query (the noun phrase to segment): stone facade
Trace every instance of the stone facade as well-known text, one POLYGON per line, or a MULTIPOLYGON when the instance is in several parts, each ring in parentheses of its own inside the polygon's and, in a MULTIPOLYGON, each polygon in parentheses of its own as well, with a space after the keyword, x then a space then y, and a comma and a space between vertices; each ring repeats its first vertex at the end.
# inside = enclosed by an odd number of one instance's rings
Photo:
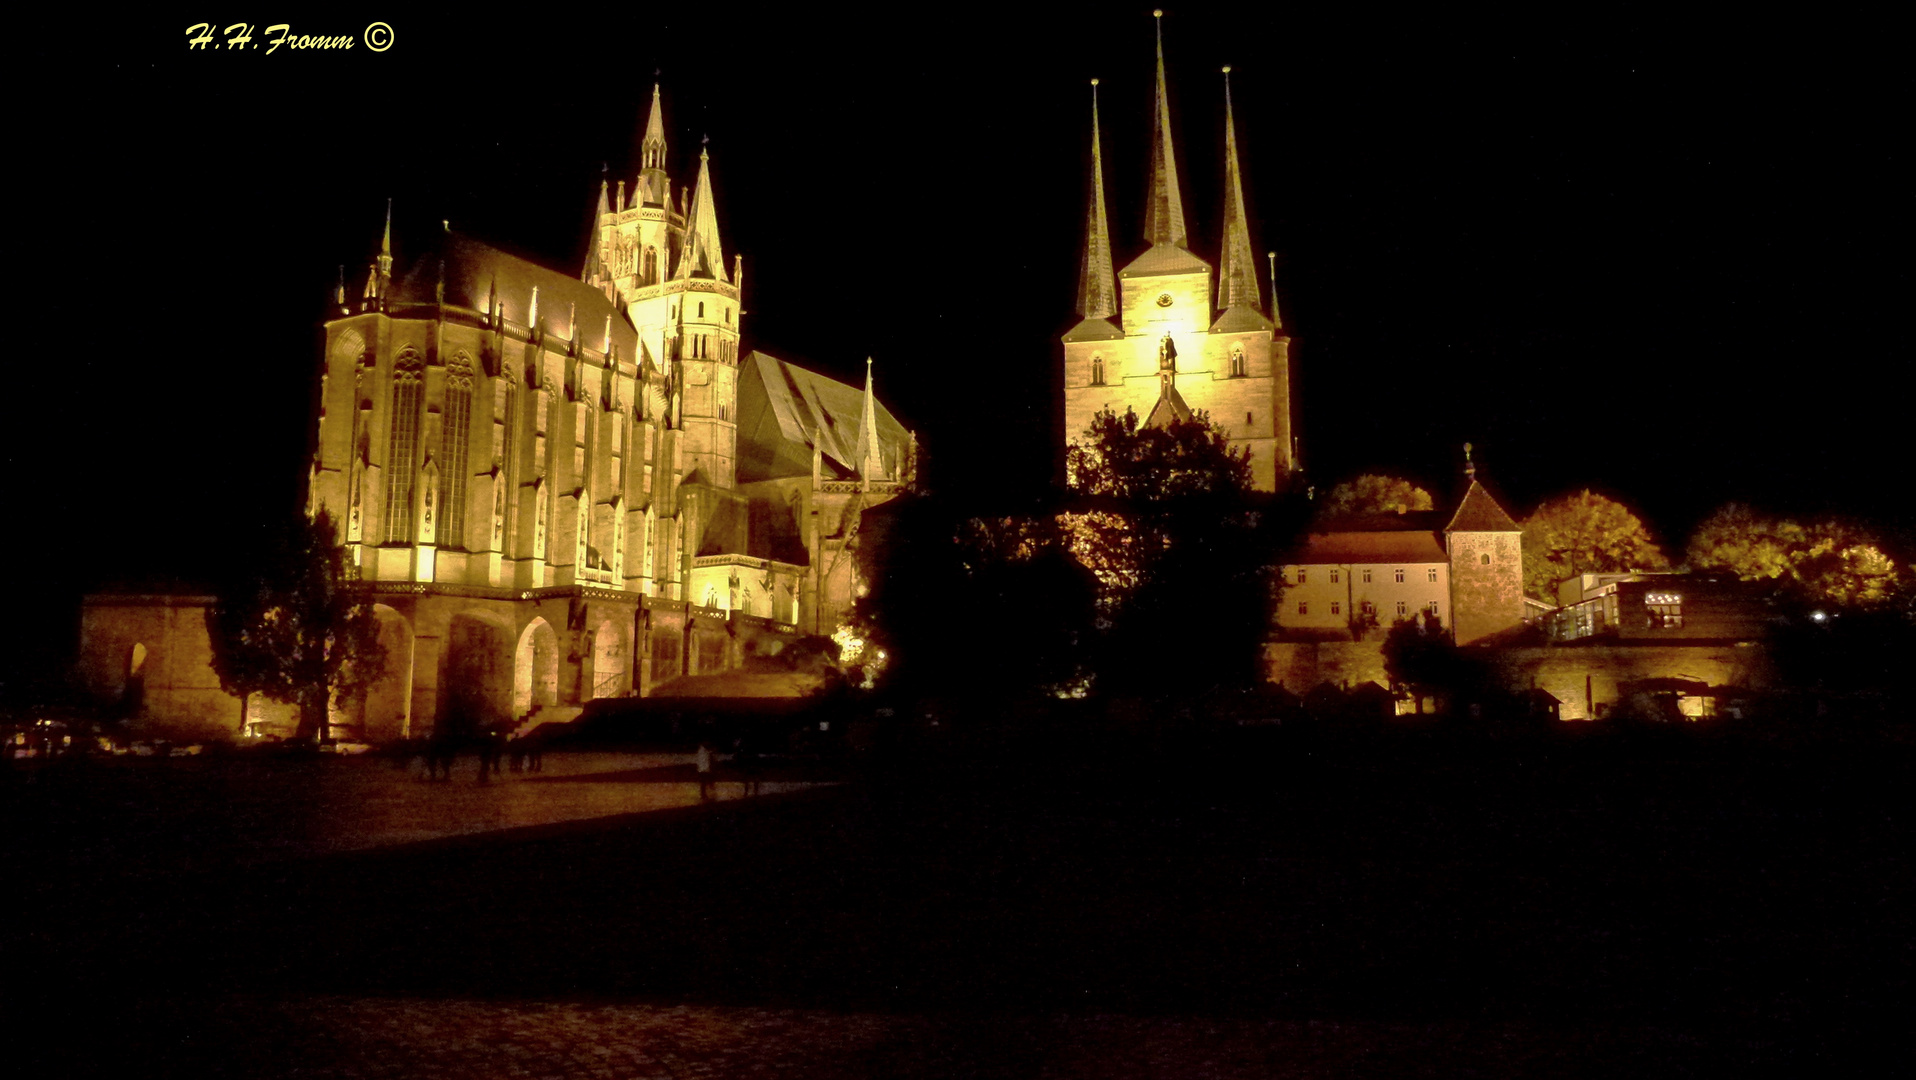
MULTIPOLYGON (((335 720, 370 741, 427 734, 438 724, 508 726, 604 697, 644 693, 674 678, 735 668, 767 635, 832 634, 857 595, 858 516, 910 482, 914 439, 875 398, 869 363, 864 391, 742 347, 742 259, 724 260, 707 154, 700 153, 696 181, 673 192, 659 92, 656 87, 634 182, 602 183, 585 269, 573 277, 446 230, 401 269, 393 254, 391 221, 356 297, 340 282, 327 320, 308 510, 329 510, 352 564, 373 593, 389 662, 367 702, 335 720)), ((204 599, 159 603, 97 596, 89 600, 83 668, 101 696, 124 695, 134 647, 159 648, 191 674, 147 685, 145 708, 240 713, 205 664, 204 599), (170 611, 199 629, 160 626, 157 613, 170 611)))

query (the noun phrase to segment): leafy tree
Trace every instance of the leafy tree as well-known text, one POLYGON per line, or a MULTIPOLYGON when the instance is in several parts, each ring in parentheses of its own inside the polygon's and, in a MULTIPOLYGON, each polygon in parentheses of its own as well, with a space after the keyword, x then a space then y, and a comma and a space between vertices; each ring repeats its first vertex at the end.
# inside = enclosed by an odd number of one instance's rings
POLYGON ((1560 583, 1585 573, 1668 569, 1670 562, 1640 519, 1621 503, 1586 489, 1545 502, 1522 525, 1525 589, 1534 596, 1554 601, 1560 583))
POLYGON ((1431 510, 1435 506, 1429 492, 1401 478, 1377 474, 1365 474, 1333 486, 1321 504, 1325 515, 1341 515, 1367 513, 1400 513, 1431 510))
POLYGON ((323 735, 329 700, 349 702, 361 699, 382 668, 384 656, 371 604, 347 563, 329 515, 323 509, 311 519, 302 514, 280 524, 221 588, 210 622, 213 666, 225 691, 243 698, 255 693, 298 707, 297 737, 309 740, 323 735))
POLYGON ((1902 585, 1902 571, 1869 532, 1841 522, 1827 521, 1804 525, 1792 520, 1761 514, 1742 504, 1727 504, 1698 526, 1685 550, 1688 560, 1694 568, 1732 571, 1744 580, 1777 580, 1807 600, 1845 606, 1875 607, 1892 602, 1902 585))
POLYGON ((1450 633, 1435 616, 1424 613, 1412 618, 1397 620, 1388 632, 1382 646, 1386 673, 1395 687, 1409 692, 1415 699, 1417 713, 1423 714, 1425 698, 1446 694, 1457 688, 1462 672, 1463 663, 1450 633))
POLYGON ((1146 695, 1200 695, 1216 689, 1254 684, 1259 679, 1262 645, 1270 623, 1274 593, 1268 557, 1276 548, 1281 507, 1252 492, 1249 452, 1232 449, 1226 432, 1202 415, 1160 427, 1146 427, 1129 411, 1121 417, 1108 410, 1099 413, 1067 453, 1068 483, 1075 505, 1065 517, 1072 553, 1098 579, 1101 634, 1096 665, 1102 688, 1146 695))

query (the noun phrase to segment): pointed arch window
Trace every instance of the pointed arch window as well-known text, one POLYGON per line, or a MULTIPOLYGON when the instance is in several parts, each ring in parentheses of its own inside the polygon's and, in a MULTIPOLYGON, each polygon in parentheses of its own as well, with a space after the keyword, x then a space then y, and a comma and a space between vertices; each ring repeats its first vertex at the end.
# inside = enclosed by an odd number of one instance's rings
POLYGON ((389 543, 412 542, 414 522, 413 506, 418 464, 419 434, 423 384, 423 362, 409 349, 395 363, 386 468, 387 473, 384 540, 389 543))
POLYGON ((444 443, 443 497, 441 501, 441 528, 438 534, 442 546, 463 550, 468 547, 466 531, 467 491, 469 476, 470 421, 474 379, 473 367, 469 358, 461 353, 448 368, 445 412, 444 443))
POLYGON ((641 284, 655 284, 658 279, 658 253, 656 247, 648 245, 644 249, 642 259, 642 275, 641 284))
POLYGON ((1104 358, 1100 355, 1094 355, 1091 362, 1091 385, 1105 385, 1106 381, 1104 358))
POLYGON ((1244 377, 1247 373, 1246 362, 1242 344, 1233 346, 1230 357, 1230 376, 1235 377, 1244 377))

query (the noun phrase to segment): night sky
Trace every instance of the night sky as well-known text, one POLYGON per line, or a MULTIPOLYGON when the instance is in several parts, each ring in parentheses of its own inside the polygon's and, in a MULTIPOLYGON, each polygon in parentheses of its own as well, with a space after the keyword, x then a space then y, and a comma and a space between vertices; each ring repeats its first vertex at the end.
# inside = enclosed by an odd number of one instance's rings
MULTIPOLYGON (((746 345, 854 382, 874 356, 880 394, 928 448, 942 490, 1042 487, 1059 443, 1059 333, 1072 324, 1087 169, 1090 77, 1101 77, 1107 196, 1118 265, 1140 253, 1153 72, 1150 10, 1099 7, 1038 17, 1017 6, 869 14, 803 4, 780 14, 698 20, 551 5, 455 23, 341 9, 296 31, 357 34, 374 17, 393 22, 391 51, 301 52, 188 52, 185 17, 120 26, 29 110, 27 290, 39 348, 8 366, 22 389, 6 456, 21 491, 6 538, 8 562, 46 602, 153 576, 202 577, 273 510, 296 502, 304 475, 323 306, 341 263, 356 294, 391 196, 401 269, 441 222, 570 273, 580 268, 602 163, 631 178, 654 69, 662 70, 675 185, 693 178, 700 135, 709 136, 724 249, 745 255, 746 345)), ((1319 16, 1265 4, 1256 15, 1172 7, 1164 22, 1178 152, 1194 251, 1216 263, 1222 164, 1222 64, 1232 75, 1256 251, 1277 250, 1284 321, 1291 332, 1303 460, 1319 486, 1361 471, 1392 471, 1448 493, 1466 440, 1514 514, 1564 490, 1593 485, 1635 504, 1676 548, 1695 520, 1732 498, 1799 512, 1843 511, 1907 530, 1910 193, 1905 78, 1883 28, 1613 21, 1583 25, 1319 16)))

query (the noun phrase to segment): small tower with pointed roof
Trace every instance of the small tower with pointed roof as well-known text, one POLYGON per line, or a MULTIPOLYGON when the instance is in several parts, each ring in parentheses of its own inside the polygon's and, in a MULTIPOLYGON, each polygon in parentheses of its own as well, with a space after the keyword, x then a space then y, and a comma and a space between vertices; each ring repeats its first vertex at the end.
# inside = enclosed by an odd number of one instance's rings
POLYGON ((1478 480, 1470 443, 1464 444, 1466 489, 1457 510, 1445 528, 1446 544, 1450 565, 1452 629, 1456 644, 1463 645, 1483 641, 1521 626, 1524 618, 1521 529, 1478 480))
POLYGON ((1226 66, 1224 151, 1226 176, 1219 250, 1220 281, 1213 293, 1213 264, 1193 251, 1179 177, 1163 39, 1162 12, 1158 11, 1151 159, 1143 231, 1147 247, 1112 277, 1113 254, 1105 208, 1096 80, 1093 101, 1091 164, 1078 294, 1080 321, 1064 335, 1064 440, 1079 437, 1100 410, 1131 411, 1150 422, 1167 423, 1201 412, 1227 432, 1234 447, 1250 451, 1254 486, 1275 491, 1294 473, 1288 338, 1277 329, 1274 299, 1270 314, 1263 309, 1226 66))

